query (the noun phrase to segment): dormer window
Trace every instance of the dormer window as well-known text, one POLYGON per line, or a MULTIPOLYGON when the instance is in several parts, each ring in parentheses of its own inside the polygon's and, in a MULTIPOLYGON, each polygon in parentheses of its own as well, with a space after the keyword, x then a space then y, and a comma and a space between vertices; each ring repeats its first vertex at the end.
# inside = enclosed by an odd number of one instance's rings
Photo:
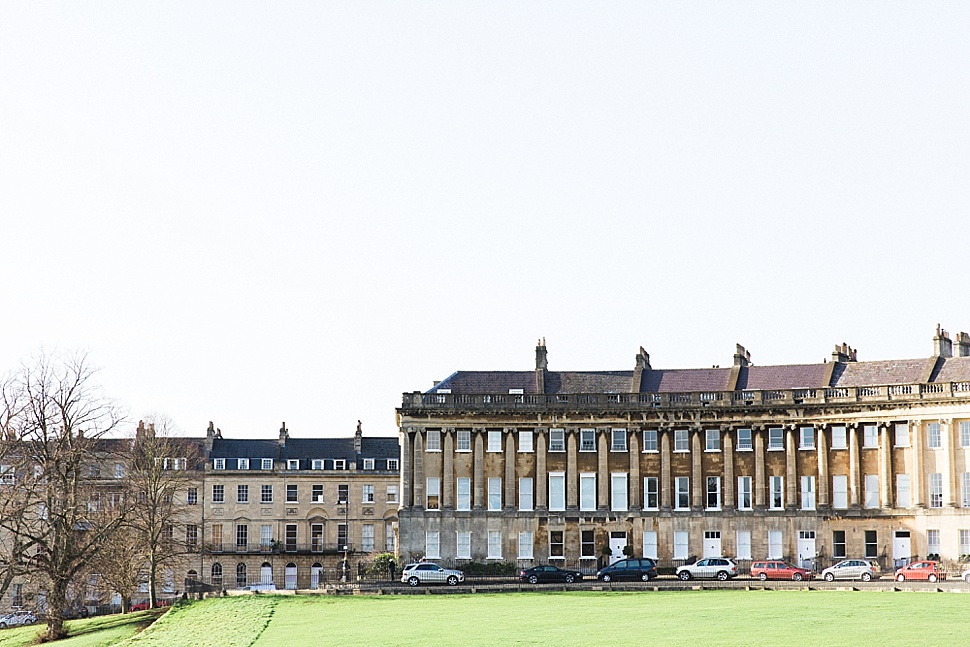
POLYGON ((363 470, 375 470, 375 460, 372 458, 368 459, 366 457, 363 461, 363 470))
POLYGON ((287 459, 287 470, 299 470, 299 459, 287 459))
POLYGON ((213 460, 213 470, 225 470, 225 458, 217 458, 213 460))
POLYGON ((387 459, 387 470, 395 471, 399 469, 399 463, 398 459, 387 459))
POLYGON ((273 470, 273 460, 265 458, 262 461, 261 470, 273 470))
POLYGON ((346 470, 346 459, 334 459, 334 465, 333 470, 346 470))
POLYGON ((313 459, 311 463, 311 468, 314 470, 324 470, 324 459, 313 459))
POLYGON ((249 458, 238 458, 237 461, 237 469, 242 470, 249 470, 249 458))

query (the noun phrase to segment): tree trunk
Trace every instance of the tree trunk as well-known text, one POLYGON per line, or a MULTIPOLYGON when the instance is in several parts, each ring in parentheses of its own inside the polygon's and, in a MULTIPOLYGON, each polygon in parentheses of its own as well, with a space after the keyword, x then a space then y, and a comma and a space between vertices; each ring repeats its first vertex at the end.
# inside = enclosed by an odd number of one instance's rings
POLYGON ((66 584, 62 583, 55 583, 51 588, 48 594, 47 601, 47 633, 46 637, 47 641, 51 641, 60 639, 66 636, 66 632, 63 626, 64 622, 63 616, 66 606, 66 584))
POLYGON ((149 559, 149 608, 153 609, 157 607, 156 579, 157 573, 157 565, 155 555, 153 553, 149 559))
POLYGON ((131 602, 131 595, 121 595, 121 613, 126 614, 130 612, 131 602))

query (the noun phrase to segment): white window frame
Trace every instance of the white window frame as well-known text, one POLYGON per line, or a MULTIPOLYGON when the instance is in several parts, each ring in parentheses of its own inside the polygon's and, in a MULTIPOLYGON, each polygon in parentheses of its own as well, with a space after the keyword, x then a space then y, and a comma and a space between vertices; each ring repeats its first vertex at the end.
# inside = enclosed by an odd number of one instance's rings
POLYGON ((562 428, 553 428, 549 430, 549 446, 548 451, 551 453, 561 453, 566 451, 565 442, 565 430, 562 428))
POLYGON ((878 426, 874 424, 865 424, 863 427, 863 449, 879 448, 879 437, 878 426))
POLYGON ((961 556, 970 554, 970 529, 958 529, 959 549, 959 553, 961 556))
POLYGON ((815 476, 809 475, 803 475, 801 478, 801 509, 806 510, 816 510, 816 497, 815 476))
POLYGON ((387 470, 392 471, 397 471, 399 468, 399 459, 393 458, 391 459, 387 459, 386 463, 387 465, 387 470))
POLYGON ((456 453, 467 453, 472 451, 471 440, 471 431, 468 429, 458 429, 456 432, 456 453))
POLYGON ((534 436, 532 430, 518 430, 518 453, 534 453, 534 436))
POLYGON ((642 543, 643 547, 642 554, 643 558, 649 558, 654 560, 658 560, 658 539, 657 532, 650 530, 651 531, 644 530, 642 537, 642 543))
POLYGON ((864 474, 864 507, 868 509, 876 509, 880 507, 879 474, 864 474))
POLYGON ((690 510, 690 481, 689 477, 675 477, 675 510, 690 510), (686 505, 682 505, 682 496, 686 501, 686 505))
POLYGON ((683 560, 689 558, 689 536, 687 531, 674 531, 673 536, 673 559, 678 560, 683 560))
POLYGON ((596 472, 579 474, 579 502, 581 511, 595 511, 597 495, 596 488, 596 472))
POLYGON ((909 473, 897 473, 896 478, 896 492, 897 500, 896 507, 906 509, 912 507, 911 483, 911 479, 909 473))
POLYGON ((768 548, 767 559, 774 559, 772 560, 782 559, 784 555, 784 550, 783 533, 779 530, 768 530, 768 548))
POLYGON ((428 559, 440 559, 440 532, 436 530, 426 531, 425 556, 428 559))
POLYGON ((425 451, 433 453, 441 452, 441 429, 428 429, 426 432, 426 438, 425 451))
POLYGON ((214 458, 213 461, 213 470, 224 470, 225 466, 226 458, 214 458))
POLYGON ((611 486, 611 510, 616 511, 627 511, 629 507, 628 498, 628 474, 625 472, 615 472, 611 474, 610 484, 611 486))
POLYGON ((737 442, 736 451, 745 452, 753 451, 753 439, 752 430, 749 428, 739 428, 737 431, 737 442))
POLYGON ((324 469, 324 459, 312 459, 311 464, 311 469, 319 471, 324 469))
POLYGON ((721 510, 721 478, 718 476, 707 476, 705 480, 706 484, 705 501, 705 510, 721 510), (713 493, 715 505, 711 506, 711 499, 713 493))
POLYGON ((938 422, 931 422, 927 424, 927 447, 931 449, 943 449, 942 436, 942 425, 938 422))
POLYGON ((847 428, 843 425, 837 425, 831 427, 832 438, 831 447, 832 450, 844 450, 848 448, 847 433, 847 428))
POLYGON ((970 448, 970 421, 961 421, 959 424, 959 444, 961 448, 970 448))
POLYGON ((753 489, 752 482, 753 480, 751 476, 738 476, 738 493, 737 500, 738 510, 749 511, 753 509, 753 489))
POLYGON ((737 559, 742 560, 749 560, 752 558, 751 547, 751 532, 748 530, 738 530, 736 533, 737 559))
POLYGON ((768 427, 768 444, 767 451, 784 451, 784 428, 780 427, 768 427))
POLYGON ((487 553, 486 558, 492 560, 502 560, 502 532, 499 530, 487 530, 487 553))
POLYGON ((943 484, 942 473, 932 473, 928 475, 928 508, 943 508, 943 484))
POLYGON ((362 470, 375 470, 375 459, 371 458, 363 458, 363 465, 362 470))
POLYGON ((489 477, 487 480, 487 511, 501 511, 502 507, 502 477, 489 477))
POLYGON ((266 471, 273 471, 273 459, 269 458, 262 458, 261 461, 261 470, 266 471))
POLYGON ((386 503, 399 503, 399 484, 390 484, 386 486, 386 503))
POLYGON ((299 470, 299 459, 287 459, 287 471, 294 471, 299 470))
POLYGON ((549 487, 548 491, 549 497, 549 511, 565 511, 565 472, 548 472, 549 487))
POLYGON ((580 443, 579 452, 597 452, 596 441, 596 430, 589 428, 582 428, 580 431, 580 443))
POLYGON ((471 559, 471 532, 466 530, 456 531, 456 559, 471 559))
POLYGON ((362 503, 371 504, 375 502, 376 495, 375 494, 375 486, 372 484, 362 484, 362 503))
POLYGON ((894 426, 894 447, 909 447, 911 443, 910 438, 910 431, 908 423, 896 423, 894 426))
POLYGON ((431 511, 439 511, 441 508, 441 500, 440 477, 426 477, 426 489, 425 493, 426 503, 426 510, 431 511), (434 507, 431 506, 433 502, 434 507))
POLYGON ((721 452, 721 444, 720 431, 717 429, 705 429, 705 452, 714 453, 721 452))
POLYGON ((941 548, 941 534, 939 529, 927 529, 926 533, 927 541, 927 553, 932 554, 939 555, 941 548))
POLYGON ((518 537, 518 559, 523 560, 530 560, 534 559, 534 535, 532 531, 520 531, 518 537))
POLYGON ((776 475, 771 475, 769 478, 769 509, 774 510, 782 510, 785 506, 784 476, 776 475))
POLYGON ((248 458, 237 458, 237 470, 249 470, 249 466, 250 462, 248 458))
MULTIPOLYGON (((970 472, 963 472, 961 475, 961 507, 970 508, 970 472)), ((961 555, 969 553, 961 552, 961 555)))
POLYGON ((689 429, 674 429, 674 453, 689 453, 690 449, 689 434, 689 429))
POLYGON ((519 480, 519 511, 534 511, 534 482, 532 477, 521 477, 519 480))
POLYGON ((649 510, 658 510, 659 508, 660 497, 659 488, 659 481, 658 477, 644 477, 644 509, 649 510))
POLYGON ((841 474, 832 475, 833 482, 832 493, 833 491, 832 503, 834 509, 847 509, 849 504, 848 501, 848 479, 847 475, 841 474))
POLYGON ((502 451, 502 430, 487 430, 487 439, 486 452, 491 453, 497 453, 502 451))
POLYGON ((361 549, 365 552, 373 552, 375 549, 375 528, 373 524, 361 524, 361 549))
POLYGON ((658 431, 655 429, 648 429, 642 431, 642 453, 656 453, 659 451, 658 446, 658 431))
POLYGON ((611 431, 611 441, 610 452, 624 452, 628 451, 627 446, 627 429, 623 428, 613 428, 611 431))
POLYGON ((471 477, 458 477, 456 485, 456 511, 471 511, 471 477))
POLYGON ((806 450, 811 450, 815 449, 815 428, 810 426, 801 426, 799 429, 799 449, 806 450))
POLYGON ((346 459, 333 459, 333 468, 335 471, 339 470, 341 471, 346 470, 346 459))

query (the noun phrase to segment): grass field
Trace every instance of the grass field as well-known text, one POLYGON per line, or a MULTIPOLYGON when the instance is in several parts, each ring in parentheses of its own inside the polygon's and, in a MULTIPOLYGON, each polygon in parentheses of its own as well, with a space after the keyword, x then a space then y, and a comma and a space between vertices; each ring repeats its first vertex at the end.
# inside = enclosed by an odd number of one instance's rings
MULTIPOLYGON (((329 645, 634 645, 647 643, 674 646, 743 645, 965 645, 970 643, 970 594, 844 591, 663 591, 626 593, 591 592, 405 596, 260 596, 214 599, 176 607, 143 632, 133 636, 148 620, 142 613, 111 625, 107 618, 76 622, 72 627, 92 630, 57 644, 66 647, 293 647, 329 645)), ((0 636, 0 647, 22 647, 22 637, 36 635, 37 627, 5 631, 0 636)))

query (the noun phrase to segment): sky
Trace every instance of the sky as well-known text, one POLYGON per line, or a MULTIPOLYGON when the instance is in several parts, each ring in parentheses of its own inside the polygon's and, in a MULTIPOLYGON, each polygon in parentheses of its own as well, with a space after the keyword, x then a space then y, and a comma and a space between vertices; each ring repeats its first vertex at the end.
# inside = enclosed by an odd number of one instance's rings
POLYGON ((168 415, 185 434, 202 435, 211 419, 227 438, 274 437, 283 420, 294 437, 349 436, 361 419, 365 435, 394 435, 402 392, 425 390, 457 370, 533 370, 536 340, 546 338, 550 370, 631 370, 641 345, 656 369, 729 365, 739 342, 759 365, 820 362, 845 341, 865 360, 930 356, 935 327, 970 332, 965 245, 970 184, 970 4, 963 2, 46 2, 10 1, 0 3, 0 275, 3 287, 0 371, 10 371, 39 350, 86 351, 104 390, 125 407, 132 423, 149 414, 168 415))

